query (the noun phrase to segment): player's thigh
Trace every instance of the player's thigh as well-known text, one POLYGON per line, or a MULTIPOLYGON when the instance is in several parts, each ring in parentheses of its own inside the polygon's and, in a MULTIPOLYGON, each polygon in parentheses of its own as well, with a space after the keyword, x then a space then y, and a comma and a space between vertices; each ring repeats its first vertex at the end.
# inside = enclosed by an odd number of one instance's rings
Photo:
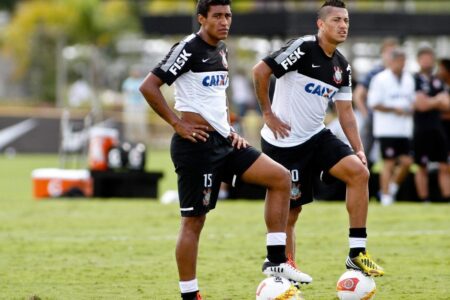
POLYGON ((368 181, 369 177, 369 172, 367 168, 356 155, 348 155, 343 158, 328 171, 333 176, 345 182, 345 183, 349 183, 355 180, 355 178, 359 178, 362 182, 368 181))
POLYGON ((246 182, 263 186, 268 187, 277 185, 281 185, 290 186, 290 174, 288 170, 279 163, 273 160, 269 157, 262 153, 258 158, 242 175, 242 180, 246 182))

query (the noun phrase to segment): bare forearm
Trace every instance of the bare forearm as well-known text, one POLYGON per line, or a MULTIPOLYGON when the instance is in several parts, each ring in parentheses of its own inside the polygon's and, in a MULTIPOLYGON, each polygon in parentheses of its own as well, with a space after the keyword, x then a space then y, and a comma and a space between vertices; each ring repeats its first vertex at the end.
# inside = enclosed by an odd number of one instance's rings
POLYGON ((271 113, 271 105, 269 95, 269 91, 271 71, 269 67, 263 62, 258 63, 253 69, 253 78, 255 93, 263 115, 271 113))
POLYGON ((149 75, 144 81, 142 85, 140 86, 140 90, 146 100, 153 110, 163 119, 173 127, 179 122, 179 118, 172 110, 168 105, 166 100, 160 91, 160 87, 162 83, 158 79, 151 75, 149 75))
POLYGON ((360 151, 364 151, 364 149, 360 137, 356 120, 353 111, 351 108, 347 108, 338 110, 339 121, 342 128, 354 151, 356 152, 360 151))

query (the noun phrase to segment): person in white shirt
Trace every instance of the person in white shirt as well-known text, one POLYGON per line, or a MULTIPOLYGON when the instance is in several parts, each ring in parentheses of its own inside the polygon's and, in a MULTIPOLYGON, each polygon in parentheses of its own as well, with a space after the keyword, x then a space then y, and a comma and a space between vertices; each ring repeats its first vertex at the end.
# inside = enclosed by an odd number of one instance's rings
POLYGON ((380 199, 382 205, 388 205, 392 204, 398 187, 408 174, 409 168, 412 163, 411 150, 411 141, 413 125, 412 116, 412 110, 415 97, 415 84, 412 75, 404 70, 405 62, 406 58, 405 53, 401 48, 397 48, 391 52, 391 59, 389 63, 389 67, 375 76, 370 84, 368 96, 368 104, 374 111, 374 121, 373 134, 380 142, 383 165, 380 177, 380 182, 381 194, 380 199), (399 168, 395 171, 397 162, 399 168))

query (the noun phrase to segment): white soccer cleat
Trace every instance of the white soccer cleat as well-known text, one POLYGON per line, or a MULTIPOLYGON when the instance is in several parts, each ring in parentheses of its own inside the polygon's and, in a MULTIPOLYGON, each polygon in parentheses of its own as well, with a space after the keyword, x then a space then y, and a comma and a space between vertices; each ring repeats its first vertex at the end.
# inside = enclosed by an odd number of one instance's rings
POLYGON ((263 265, 262 270, 263 273, 268 276, 276 276, 285 278, 292 281, 298 282, 304 284, 308 284, 312 282, 312 277, 307 274, 300 271, 287 262, 278 264, 270 262, 266 259, 263 265))

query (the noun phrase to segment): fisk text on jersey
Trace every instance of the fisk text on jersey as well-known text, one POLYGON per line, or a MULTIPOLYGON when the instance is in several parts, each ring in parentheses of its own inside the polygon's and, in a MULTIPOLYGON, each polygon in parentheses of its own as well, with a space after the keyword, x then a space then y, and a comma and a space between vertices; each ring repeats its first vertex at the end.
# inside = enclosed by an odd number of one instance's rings
POLYGON ((169 70, 173 75, 177 75, 178 71, 184 66, 188 59, 192 54, 193 53, 188 53, 184 48, 183 51, 178 57, 175 61, 175 62, 169 69, 169 70))
POLYGON ((289 66, 293 65, 301 56, 305 54, 305 53, 301 51, 300 47, 299 47, 285 59, 281 62, 281 64, 285 70, 288 70, 289 66))

